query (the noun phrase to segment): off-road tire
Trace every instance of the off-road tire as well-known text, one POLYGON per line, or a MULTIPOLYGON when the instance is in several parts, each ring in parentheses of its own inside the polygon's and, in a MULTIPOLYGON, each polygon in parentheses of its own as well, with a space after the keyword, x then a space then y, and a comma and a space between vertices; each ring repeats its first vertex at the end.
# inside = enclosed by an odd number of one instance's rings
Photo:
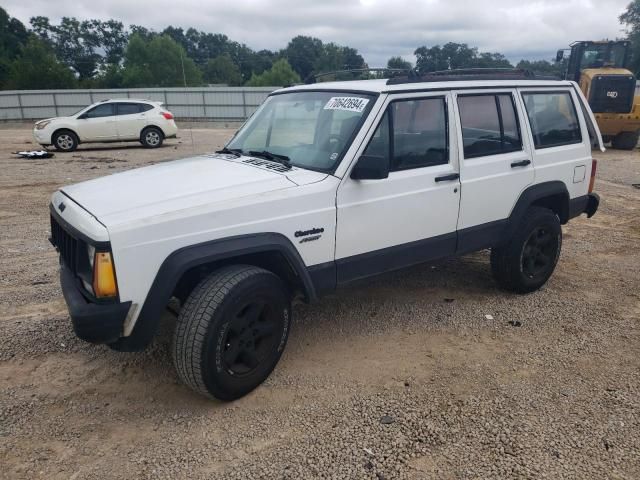
POLYGON ((288 337, 291 319, 291 297, 285 285, 277 275, 261 268, 245 265, 233 265, 218 270, 199 283, 189 296, 179 314, 173 341, 173 359, 179 378, 196 392, 224 401, 231 401, 247 394, 261 384, 274 369, 282 354, 288 337), (250 305, 265 303, 265 309, 257 320, 244 328, 248 314, 242 315, 244 303, 250 305), (245 360, 243 350, 238 355, 240 343, 246 347, 253 342, 254 354, 252 363, 257 362, 253 369, 239 374, 240 367, 245 360), (257 337, 256 331, 265 332, 269 323, 274 325, 269 337, 257 337), (227 358, 236 358, 237 363, 229 364, 227 358))
POLYGON ((528 293, 539 289, 547 282, 554 270, 560 255, 562 242, 562 232, 559 219, 554 212, 546 208, 533 206, 526 211, 517 228, 506 244, 492 248, 490 260, 493 277, 501 288, 518 293, 528 293), (545 234, 545 243, 539 247, 535 245, 538 238, 543 238, 541 234, 545 234), (547 264, 542 260, 547 257, 547 264), (534 251, 539 248, 539 254, 534 251), (530 273, 535 270, 535 275, 530 273), (533 266, 531 261, 534 257, 533 266))
POLYGON ((70 152, 75 151, 79 143, 79 140, 77 136, 73 131, 69 130, 59 130, 54 133, 52 137, 52 143, 56 150, 64 152, 70 152))
POLYGON ((633 150, 637 146, 640 134, 640 132, 622 132, 615 136, 612 140, 612 148, 622 150, 633 150))
POLYGON ((141 132, 140 139, 141 144, 146 148, 158 148, 162 145, 164 138, 164 134, 159 128, 155 127, 147 127, 141 132))

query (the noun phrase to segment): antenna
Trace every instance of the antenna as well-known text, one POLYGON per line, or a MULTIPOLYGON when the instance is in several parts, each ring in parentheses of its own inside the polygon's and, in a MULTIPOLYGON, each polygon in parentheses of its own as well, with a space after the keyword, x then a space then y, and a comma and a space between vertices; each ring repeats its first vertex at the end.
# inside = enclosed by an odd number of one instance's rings
MULTIPOLYGON (((182 48, 180 51, 180 56, 182 72, 185 91, 185 96, 187 93, 187 86, 186 75, 184 65, 184 61, 182 52, 182 48)), ((191 139, 192 147, 192 151, 195 151, 194 139, 193 136, 192 125, 190 125, 189 130, 191 139)), ((189 106, 189 109, 191 109, 191 106, 189 106)), ((205 108, 203 104, 203 109, 205 108)))

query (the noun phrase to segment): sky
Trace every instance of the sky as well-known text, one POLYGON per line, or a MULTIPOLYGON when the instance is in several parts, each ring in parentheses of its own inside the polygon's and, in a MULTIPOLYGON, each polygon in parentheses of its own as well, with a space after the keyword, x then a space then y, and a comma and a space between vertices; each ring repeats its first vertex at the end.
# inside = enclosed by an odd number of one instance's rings
POLYGON ((265 49, 276 50, 284 47, 291 38, 297 35, 315 36, 326 42, 332 42, 357 48, 371 67, 385 66, 389 57, 398 55, 415 63, 413 52, 417 46, 443 44, 450 41, 479 47, 480 51, 501 52, 514 62, 524 59, 552 59, 559 48, 565 48, 574 40, 614 39, 625 35, 617 19, 631 0, 355 0, 156 0, 152 1, 140 0, 3 0, 2 7, 27 25, 31 16, 47 16, 56 23, 62 15, 80 18, 118 19, 126 25, 135 24, 158 30, 170 25, 186 28, 191 27, 208 32, 226 34, 230 39, 246 44, 255 50, 265 49))

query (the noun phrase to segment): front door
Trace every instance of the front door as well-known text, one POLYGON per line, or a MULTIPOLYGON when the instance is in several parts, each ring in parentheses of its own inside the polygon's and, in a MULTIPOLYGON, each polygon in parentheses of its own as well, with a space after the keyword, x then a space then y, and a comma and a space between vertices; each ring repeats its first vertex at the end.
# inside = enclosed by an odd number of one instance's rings
POLYGON ((390 171, 388 178, 377 180, 353 180, 348 171, 337 192, 336 260, 338 285, 379 273, 454 254, 456 242, 456 227, 460 198, 458 174, 457 147, 450 125, 452 114, 451 96, 440 92, 431 94, 419 93, 390 96, 379 114, 378 124, 370 138, 365 141, 358 154, 383 157, 388 160, 390 171))

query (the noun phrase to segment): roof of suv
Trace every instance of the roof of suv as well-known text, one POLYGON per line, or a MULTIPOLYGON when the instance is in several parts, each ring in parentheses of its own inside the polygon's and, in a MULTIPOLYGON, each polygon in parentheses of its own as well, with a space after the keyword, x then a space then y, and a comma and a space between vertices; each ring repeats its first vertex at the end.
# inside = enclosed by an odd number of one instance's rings
POLYGON ((467 80, 416 82, 388 84, 388 79, 375 79, 373 80, 361 80, 330 82, 326 82, 289 87, 278 90, 274 93, 281 93, 302 90, 332 90, 369 93, 385 93, 415 91, 442 90, 480 88, 546 87, 572 86, 573 82, 562 80, 539 80, 535 79, 527 80, 467 80))

